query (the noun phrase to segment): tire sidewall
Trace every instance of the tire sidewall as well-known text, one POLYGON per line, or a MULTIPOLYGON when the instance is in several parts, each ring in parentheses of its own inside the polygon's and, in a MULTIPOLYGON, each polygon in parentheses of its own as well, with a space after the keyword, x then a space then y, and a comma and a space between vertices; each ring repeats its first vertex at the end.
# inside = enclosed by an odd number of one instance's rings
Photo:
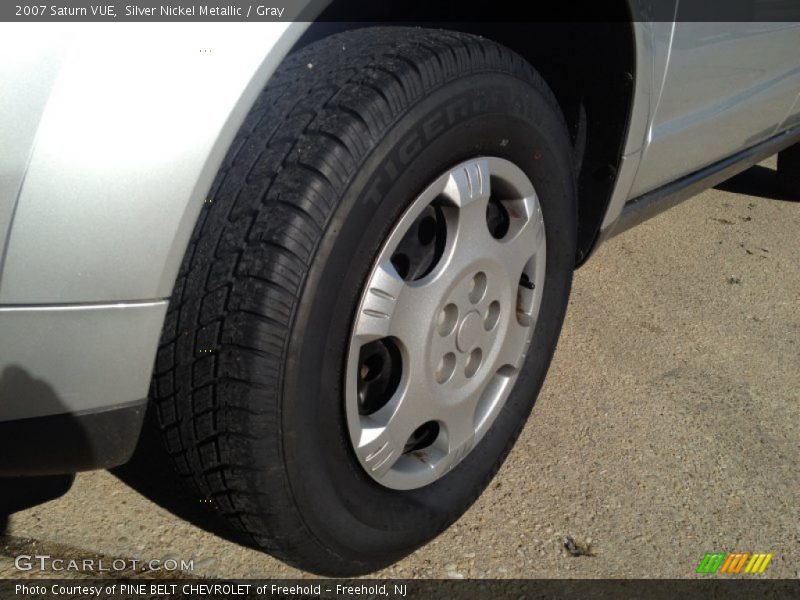
POLYGON ((282 395, 283 452, 289 486, 311 534, 334 553, 363 564, 366 571, 391 562, 432 538, 459 517, 479 495, 501 464, 519 433, 540 389, 557 341, 567 301, 575 257, 576 207, 569 141, 558 109, 530 83, 500 72, 467 76, 444 85, 405 112, 372 150, 343 195, 316 252, 295 317, 285 364, 282 395), (525 364, 501 413, 475 449, 448 474, 424 488, 406 491, 391 490, 376 483, 361 468, 350 443, 344 408, 344 372, 354 313, 373 262, 390 231, 419 192, 454 165, 477 156, 496 156, 512 161, 524 171, 534 184, 542 208, 547 238, 547 267, 541 309, 525 364))

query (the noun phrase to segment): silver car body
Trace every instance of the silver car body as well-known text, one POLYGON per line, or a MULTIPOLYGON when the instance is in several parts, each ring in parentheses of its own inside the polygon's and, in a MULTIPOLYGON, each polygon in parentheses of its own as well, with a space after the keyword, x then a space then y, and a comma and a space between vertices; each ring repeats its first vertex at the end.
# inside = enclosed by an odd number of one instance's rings
MULTIPOLYGON (((260 90, 306 28, 308 23, 118 24, 112 26, 43 23, 0 26, 0 55, 13 58, 0 61, 0 414, 0 422, 67 413, 75 414, 145 402, 168 301, 191 233, 213 179, 236 132, 260 90), (25 385, 46 386, 50 394, 24 393, 25 385)), ((800 125, 800 28, 795 23, 636 23, 634 27, 636 60, 633 103, 623 155, 609 207, 602 221, 603 235, 612 232, 629 201, 800 125)))

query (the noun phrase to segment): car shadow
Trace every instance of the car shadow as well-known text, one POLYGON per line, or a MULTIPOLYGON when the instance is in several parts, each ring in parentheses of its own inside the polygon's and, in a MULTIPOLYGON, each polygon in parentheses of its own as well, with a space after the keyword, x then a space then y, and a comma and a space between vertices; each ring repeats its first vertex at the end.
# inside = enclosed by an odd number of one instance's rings
POLYGON ((173 515, 205 531, 242 546, 255 548, 253 541, 230 527, 215 507, 213 499, 198 497, 189 483, 184 481, 176 472, 162 443, 153 422, 152 406, 149 404, 145 420, 145 424, 134 454, 128 463, 108 471, 120 481, 173 515))
POLYGON ((40 436, 47 436, 42 430, 49 417, 14 419, 2 422, 3 431, 0 435, 0 528, 0 535, 4 535, 9 527, 9 515, 58 498, 67 493, 74 482, 75 474, 47 473, 47 469, 58 469, 62 447, 69 447, 74 455, 90 461, 94 451, 90 438, 86 435, 77 419, 72 418, 53 387, 45 380, 35 377, 19 365, 7 364, 0 373, 0 405, 7 403, 24 406, 35 405, 46 414, 62 415, 58 423, 60 436, 58 445, 48 443, 40 436), (27 473, 43 473, 32 477, 27 473))
POLYGON ((784 192, 778 183, 776 170, 761 165, 756 165, 715 186, 716 189, 736 194, 790 202, 798 202, 798 198, 784 192))

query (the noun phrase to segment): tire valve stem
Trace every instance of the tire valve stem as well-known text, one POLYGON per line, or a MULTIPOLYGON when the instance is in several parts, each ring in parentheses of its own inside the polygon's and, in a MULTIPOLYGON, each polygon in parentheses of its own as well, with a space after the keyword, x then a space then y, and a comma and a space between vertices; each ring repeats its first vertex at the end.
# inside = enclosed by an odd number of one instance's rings
POLYGON ((535 289, 535 284, 531 281, 526 273, 523 273, 520 278, 519 285, 527 289, 531 290, 535 289))

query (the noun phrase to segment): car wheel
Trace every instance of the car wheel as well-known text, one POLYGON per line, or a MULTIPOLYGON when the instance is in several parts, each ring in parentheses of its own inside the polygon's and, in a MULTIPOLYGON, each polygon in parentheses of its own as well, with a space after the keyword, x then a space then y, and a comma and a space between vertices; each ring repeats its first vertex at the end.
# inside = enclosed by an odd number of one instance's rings
POLYGON ((777 175, 779 184, 784 192, 794 198, 800 198, 800 144, 796 144, 780 152, 777 159, 777 175))
POLYGON ((530 66, 510 50, 475 36, 423 29, 369 28, 332 36, 294 52, 272 78, 241 129, 217 179, 188 249, 170 306, 156 366, 152 395, 160 430, 177 469, 238 530, 278 558, 316 573, 341 576, 365 573, 390 564, 436 536, 466 511, 494 476, 521 431, 548 369, 565 313, 576 252, 576 205, 571 147, 564 120, 549 88, 530 66))

